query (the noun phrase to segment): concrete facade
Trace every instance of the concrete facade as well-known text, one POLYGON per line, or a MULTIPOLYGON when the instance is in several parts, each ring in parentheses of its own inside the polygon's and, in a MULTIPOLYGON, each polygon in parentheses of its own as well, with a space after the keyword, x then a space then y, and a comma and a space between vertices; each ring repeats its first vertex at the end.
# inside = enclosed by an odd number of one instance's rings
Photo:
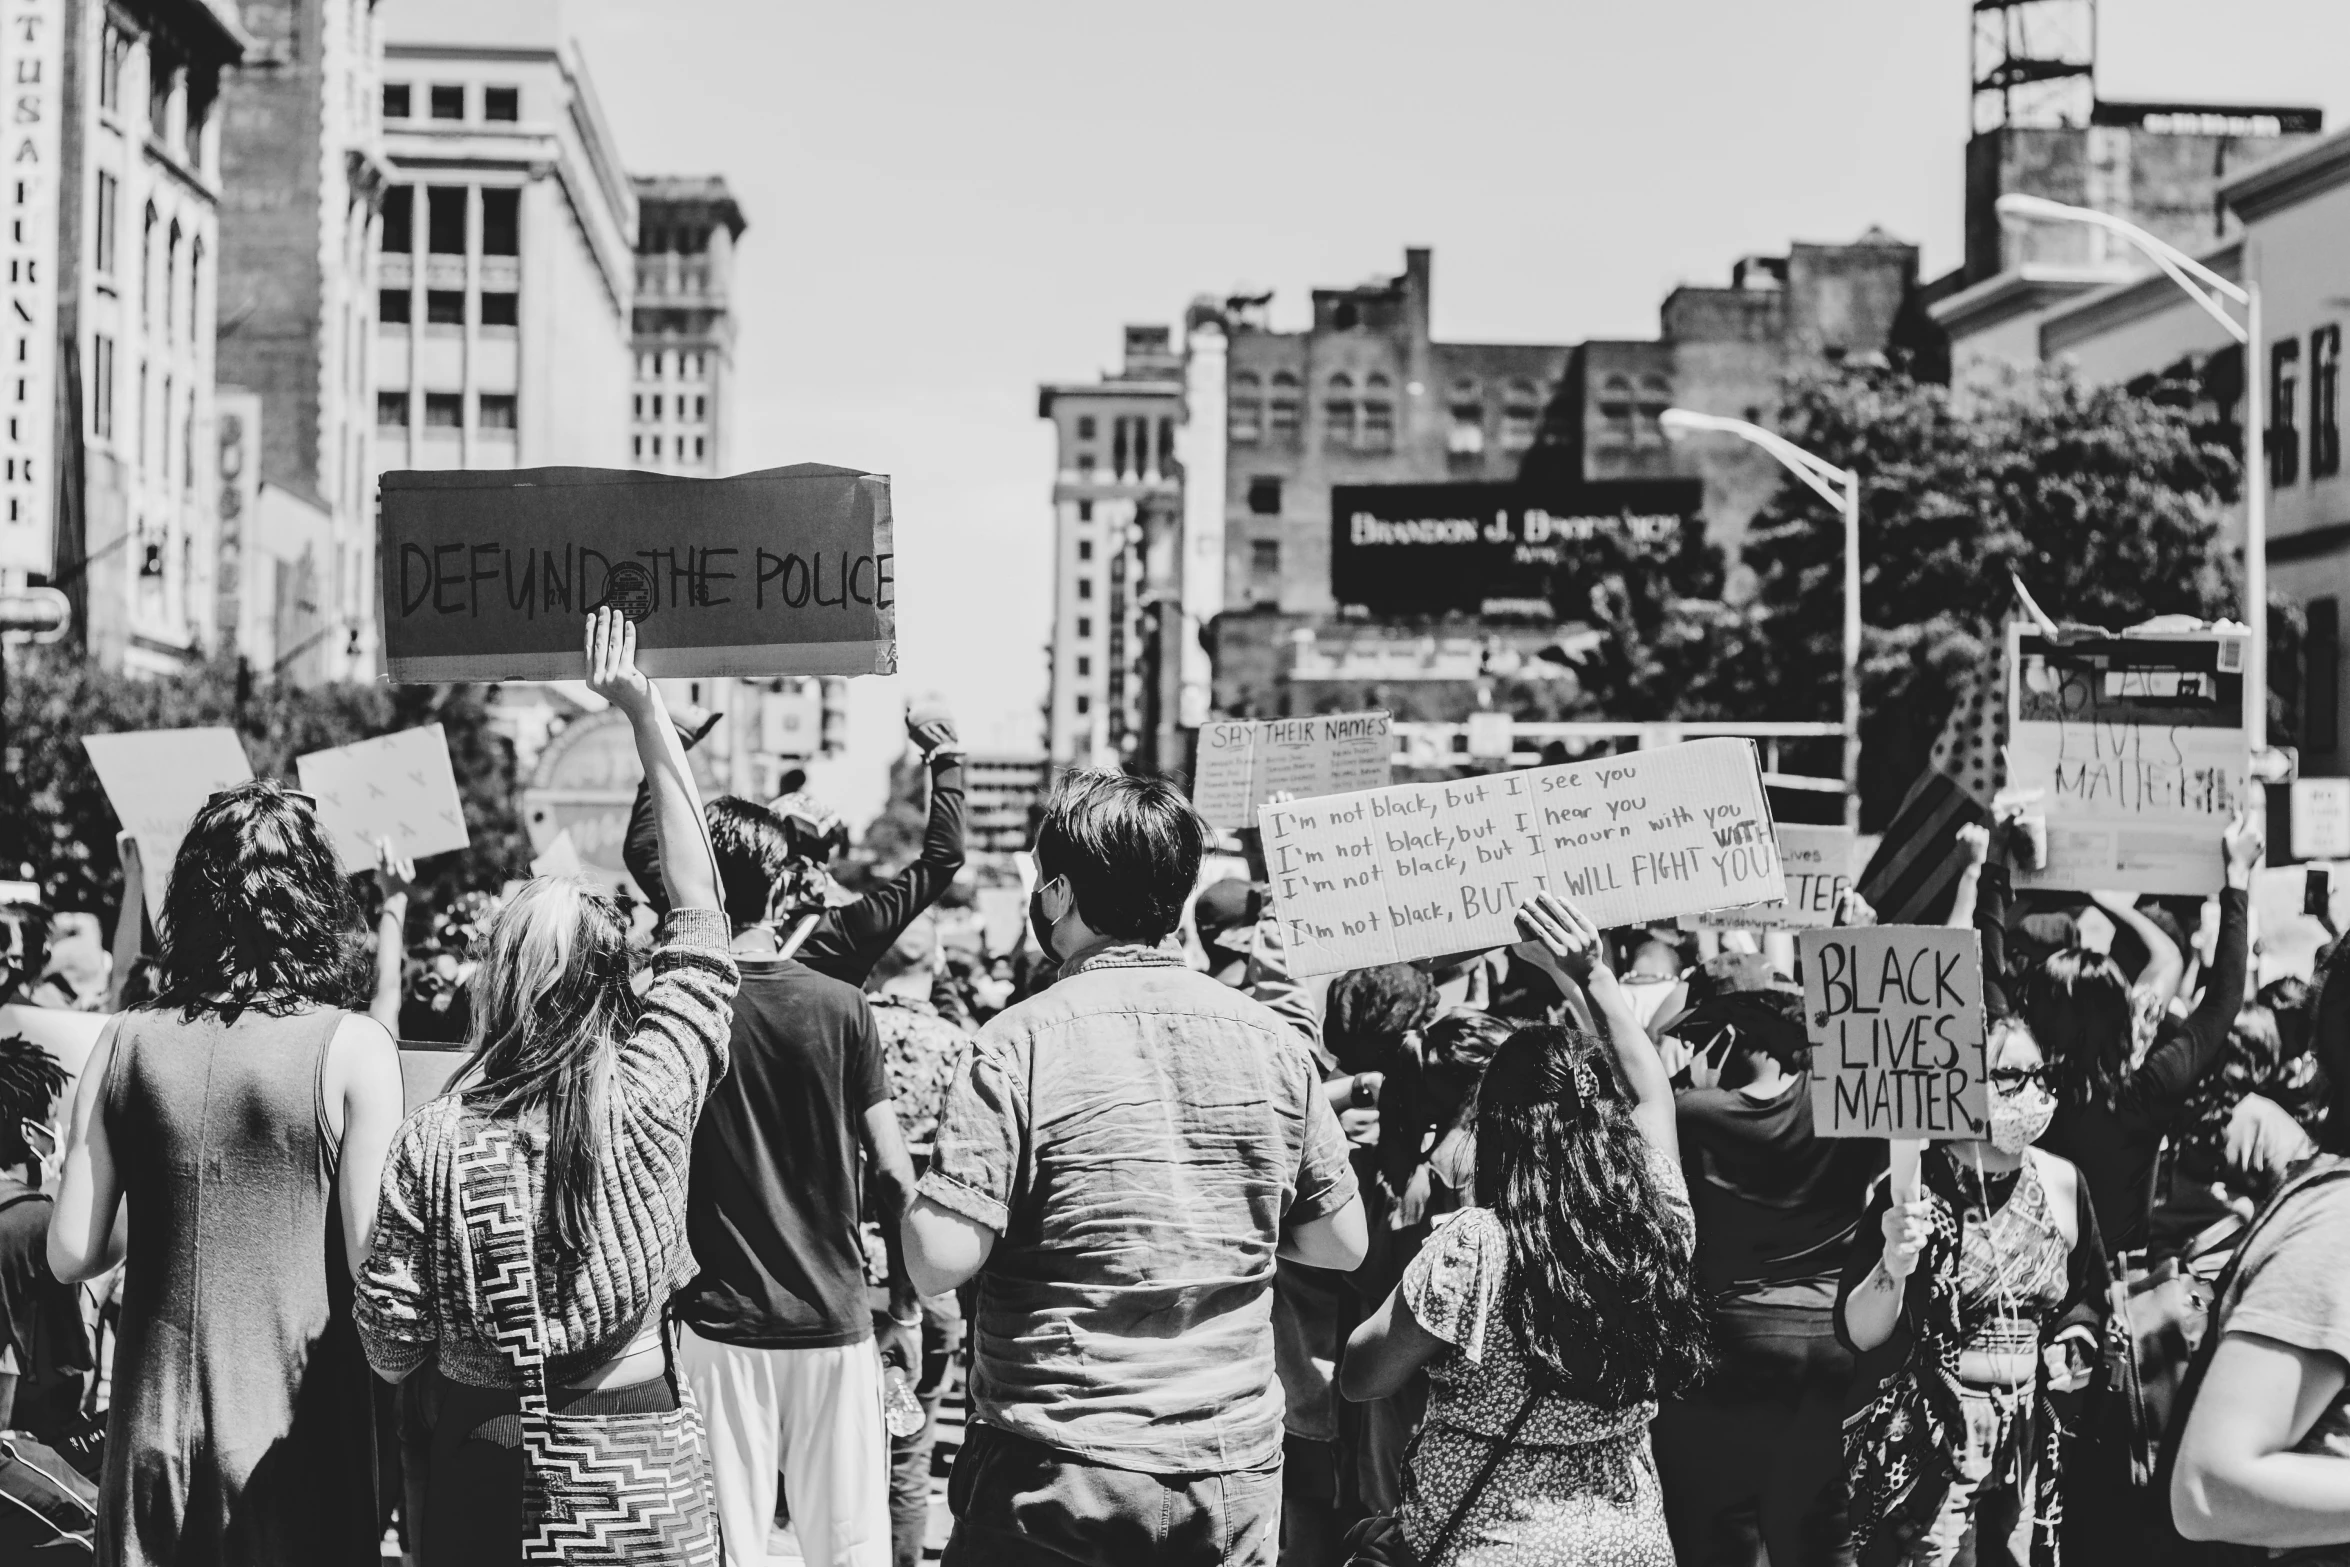
POLYGON ((173 3, 67 7, 65 167, 58 240, 63 320, 79 385, 80 504, 61 507, 57 576, 67 584, 90 653, 107 666, 155 672, 177 669, 203 656, 214 643, 217 542, 212 450, 221 186, 220 83, 250 42, 225 6, 198 0, 173 3))
POLYGON ((1053 613, 1045 728, 1048 760, 1057 767, 1149 760, 1171 717, 1180 681, 1180 655, 1170 661, 1167 646, 1182 633, 1180 582, 1181 471, 1175 445, 1183 398, 1183 364, 1166 327, 1128 326, 1122 368, 1095 381, 1041 386, 1037 414, 1055 424, 1056 458, 1052 496, 1055 547, 1053 613))
POLYGON ((638 177, 633 183, 639 206, 635 298, 632 319, 635 377, 630 407, 632 463, 655 472, 717 478, 731 471, 730 408, 735 325, 731 307, 733 249, 745 227, 744 217, 721 177, 638 177))
MULTIPOLYGON (((377 669, 377 614, 372 585, 376 207, 388 177, 380 137, 381 47, 374 0, 247 0, 242 13, 255 47, 224 82, 221 140, 223 205, 218 372, 223 390, 257 396, 257 480, 286 503, 271 510, 321 519, 315 537, 282 524, 260 531, 259 519, 229 514, 235 487, 223 480, 218 603, 223 640, 268 670, 304 680, 371 677, 377 669), (280 586, 289 572, 302 586, 280 586)), ((224 422, 219 442, 224 463, 232 443, 224 422)))

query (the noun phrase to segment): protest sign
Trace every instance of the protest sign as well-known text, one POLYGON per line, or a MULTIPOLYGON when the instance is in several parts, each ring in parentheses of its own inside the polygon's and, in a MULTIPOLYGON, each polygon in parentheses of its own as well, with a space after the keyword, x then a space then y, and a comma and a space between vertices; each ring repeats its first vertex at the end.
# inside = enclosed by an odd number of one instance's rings
POLYGON ((1779 824, 1775 832, 1788 889, 1785 901, 1727 912, 1712 912, 1681 918, 1684 929, 1711 930, 1759 928, 1781 930, 1833 926, 1839 901, 1851 886, 1856 868, 1865 862, 1857 856, 1855 832, 1845 827, 1779 824))
POLYGON ((1388 713, 1374 712, 1266 721, 1212 720, 1201 727, 1193 794, 1194 808, 1213 826, 1239 829, 1255 825, 1257 808, 1273 793, 1286 792, 1301 798, 1353 792, 1388 784, 1393 743, 1388 713))
POLYGON ((557 832, 544 850, 531 860, 531 869, 533 877, 579 877, 585 874, 585 865, 568 828, 557 832))
POLYGON ((1798 931, 1807 1026, 1812 1049, 1813 1126, 1823 1136, 1950 1140, 1987 1136, 1988 1114, 1980 939, 1975 931, 1919 926, 1880 926, 1798 931))
POLYGON ((378 858, 378 840, 389 840, 395 852, 412 860, 467 847, 470 841, 442 726, 435 724, 300 756, 296 763, 303 789, 317 797, 320 823, 330 831, 346 872, 356 873, 374 868, 378 858))
POLYGON ((386 473, 381 480, 378 571, 387 664, 393 681, 564 679, 584 673, 582 616, 609 602, 638 622, 639 667, 655 677, 850 675, 895 671, 895 567, 889 483, 885 476, 809 464, 714 480, 581 468, 386 473))
POLYGON ((2220 833, 2253 796, 2248 779, 2246 640, 2241 632, 2201 631, 2167 635, 2081 636, 2062 640, 2018 625, 2010 629, 2008 665, 2011 730, 2007 751, 2009 789, 2036 800, 2047 821, 2046 866, 2015 872, 2018 887, 2208 894, 2220 889, 2224 872, 2220 833))
POLYGON ((2350 855, 2350 778, 2298 778, 2290 784, 2290 854, 2297 859, 2337 859, 2350 855))
POLYGON ((160 917, 171 869, 191 819, 213 794, 254 776, 236 734, 226 727, 88 735, 82 741, 124 832, 137 841, 144 894, 148 909, 160 917))
POLYGON ((1767 802, 1750 741, 1709 739, 1576 763, 1262 806, 1259 813, 1270 879, 1293 974, 1307 977, 1422 957, 1500 946, 1521 939, 1514 917, 1517 905, 1540 890, 1574 901, 1602 927, 1778 899, 1786 894, 1767 802))

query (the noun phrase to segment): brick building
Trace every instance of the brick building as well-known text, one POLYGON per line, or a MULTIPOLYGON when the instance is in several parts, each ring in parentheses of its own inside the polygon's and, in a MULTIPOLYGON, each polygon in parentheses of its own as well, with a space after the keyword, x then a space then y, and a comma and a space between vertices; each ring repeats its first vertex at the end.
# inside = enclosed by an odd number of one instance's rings
POLYGON ((221 518, 217 603, 222 639, 264 670, 303 680, 370 677, 376 670, 376 618, 368 565, 373 553, 373 347, 376 339, 375 210, 387 180, 379 122, 381 47, 374 0, 248 0, 241 10, 254 47, 223 83, 221 145, 222 222, 218 363, 224 411, 213 439, 221 518))
POLYGON ((636 287, 632 323, 636 376, 631 396, 631 455, 635 465, 659 472, 712 478, 730 472, 731 390, 735 325, 731 310, 732 254, 746 224, 722 177, 637 177, 633 182, 638 204, 636 287))

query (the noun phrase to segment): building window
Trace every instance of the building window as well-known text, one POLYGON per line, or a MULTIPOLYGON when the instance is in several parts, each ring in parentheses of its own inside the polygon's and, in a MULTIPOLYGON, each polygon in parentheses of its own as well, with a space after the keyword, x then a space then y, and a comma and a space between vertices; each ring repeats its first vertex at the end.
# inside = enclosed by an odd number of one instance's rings
POLYGON ((1090 562, 1094 556, 1094 547, 1091 540, 1078 540, 1077 545, 1077 559, 1081 562, 1090 562))
POLYGON ((1672 404, 1672 392, 1669 382, 1659 375, 1648 375, 1641 378, 1635 412, 1634 435, 1635 443, 1655 447, 1662 447, 1666 440, 1661 423, 1661 416, 1672 404))
POLYGON ((2339 399, 2341 326, 2331 325, 2312 331, 2310 343, 2310 387, 2311 403, 2310 472, 2313 479, 2333 477, 2341 471, 2339 399))
POLYGON ((1077 503, 1077 514, 1079 522, 1090 522, 1093 517, 1093 502, 1089 500, 1082 500, 1077 503))
POLYGON ((149 129, 160 140, 167 140, 170 101, 181 73, 177 62, 162 51, 159 38, 150 34, 148 42, 148 74, 149 80, 148 117, 149 129))
POLYGON ((698 395, 694 398, 693 407, 693 418, 698 421, 706 419, 706 397, 698 395))
POLYGON ((1454 402, 1450 410, 1451 423, 1448 438, 1448 452, 1454 455, 1471 456, 1482 453, 1484 446, 1484 411, 1482 403, 1472 402, 1454 402))
POLYGON ((697 434, 694 438, 694 457, 698 460, 704 458, 706 451, 706 437, 697 434))
POLYGON ((519 90, 515 87, 492 87, 484 88, 483 114, 486 121, 497 122, 515 122, 519 120, 519 90))
POLYGON ((1081 678, 1089 677, 1091 673, 1091 656, 1081 655, 1076 658, 1076 675, 1081 678))
POLYGON ((114 386, 115 346, 112 337, 102 333, 94 335, 93 354, 93 396, 92 401, 93 433, 96 438, 111 440, 114 434, 114 386))
POLYGON ((519 255, 519 190, 508 188, 485 188, 482 192, 482 255, 510 257, 519 255))
POLYGON ((122 66, 128 51, 129 40, 123 32, 109 22, 103 25, 98 88, 99 106, 102 110, 115 113, 120 112, 122 66))
POLYGON ((1076 582, 1077 596, 1080 600, 1090 600, 1093 596, 1093 580, 1089 577, 1079 577, 1076 582))
POLYGON ((407 325, 411 323, 412 295, 410 289, 379 289, 378 320, 385 325, 407 325))
POLYGON ((1342 372, 1331 376, 1327 384, 1329 394, 1324 404, 1324 445, 1333 447, 1352 446, 1355 434, 1355 405, 1351 395, 1352 378, 1342 372))
POLYGON ((2305 747, 2313 753, 2331 755, 2339 749, 2340 650, 2339 599, 2329 596, 2309 599, 2304 608, 2306 629, 2304 641, 2305 673, 2304 691, 2306 711, 2302 736, 2305 747))
POLYGON ((462 423, 462 395, 453 393, 441 394, 429 393, 425 396, 424 424, 428 428, 458 429, 462 423))
POLYGON ((655 394, 651 400, 651 417, 658 422, 664 415, 665 399, 662 394, 655 394))
POLYGON ((148 462, 149 398, 149 368, 143 361, 139 367, 136 382, 134 468, 143 474, 148 462))
POLYGON ((432 254, 463 256, 466 246, 466 204, 468 192, 464 188, 435 186, 427 188, 427 251, 432 254))
POLYGON ((2271 351, 2271 398, 2267 450, 2271 482, 2278 487, 2293 484, 2299 479, 2300 459, 2298 418, 2299 346, 2297 337, 2274 344, 2271 351))
MULTIPOLYGON (((1531 382, 1518 378, 1508 383, 1502 421, 1501 444, 1504 451, 1521 452, 1532 446, 1538 419, 1537 394, 1531 382)), ((1610 387, 1621 382, 1626 403, 1626 417, 1629 418, 1630 383, 1621 377, 1610 377, 1610 387)))
POLYGON ((1089 617, 1079 617, 1076 622, 1076 636, 1081 640, 1090 639, 1093 633, 1093 623, 1089 617))
POLYGON ((1281 547, 1278 540, 1268 539, 1257 539, 1250 543, 1250 563, 1252 575, 1261 579, 1278 579, 1281 569, 1281 547))
POLYGON ((513 328, 518 326, 518 295, 512 291, 485 291, 480 295, 481 324, 486 327, 492 326, 513 328))
POLYGON ((388 120, 405 120, 411 116, 411 85, 404 83, 385 83, 382 90, 382 117, 388 120))
POLYGON ((174 332, 178 291, 178 272, 182 233, 176 219, 170 226, 166 239, 163 284, 163 335, 168 339, 174 332))
POLYGON ((1075 710, 1078 715, 1082 716, 1089 713, 1091 704, 1090 694, 1080 693, 1075 696, 1075 710))
POLYGON ((1095 459, 1092 453, 1080 453, 1076 461, 1077 471, 1081 474, 1091 474, 1095 466, 1095 459))
POLYGON ((383 198, 379 248, 385 254, 408 255, 413 249, 412 217, 413 209, 413 186, 392 186, 386 190, 383 198))
POLYGON ((644 454, 644 438, 639 435, 632 437, 632 456, 640 460, 644 454))
POLYGON ((494 394, 482 393, 477 398, 477 427, 484 430, 514 431, 517 426, 517 400, 514 394, 494 394))
POLYGON ((150 202, 145 209, 143 221, 138 285, 140 294, 140 324, 143 332, 151 326, 155 262, 155 240, 159 219, 157 208, 150 202))
POLYGON ((1362 449, 1378 452, 1392 451, 1394 444, 1394 420, 1392 403, 1382 400, 1366 400, 1361 406, 1361 421, 1358 444, 1362 449))
POLYGON ((651 456, 657 460, 661 458, 663 451, 663 438, 657 434, 651 438, 651 456))
POLYGON ((404 391, 391 392, 379 392, 376 401, 378 427, 386 429, 404 429, 408 427, 410 414, 408 394, 404 391))
POLYGON ((1090 441, 1097 438, 1097 420, 1092 416, 1081 416, 1076 422, 1077 439, 1090 441))
POLYGON ((465 114, 465 87, 460 85, 433 85, 429 91, 430 115, 433 120, 461 121, 465 114))
POLYGON ((464 322, 464 293, 460 290, 427 290, 427 324, 462 326, 464 322))
POLYGON ((1247 505, 1252 514, 1264 516, 1279 516, 1282 509, 1283 489, 1282 480, 1276 476, 1251 476, 1247 493, 1247 505))
POLYGON ((203 296, 201 275, 204 258, 204 248, 200 239, 191 244, 188 271, 188 287, 189 309, 187 315, 188 336, 191 343, 198 342, 200 333, 200 307, 203 296))
POLYGON ((116 268, 118 222, 119 181, 112 175, 101 171, 97 177, 95 225, 95 267, 100 274, 112 274, 116 268))
POLYGON ((641 392, 632 396, 632 416, 640 420, 644 417, 645 407, 645 397, 641 392))

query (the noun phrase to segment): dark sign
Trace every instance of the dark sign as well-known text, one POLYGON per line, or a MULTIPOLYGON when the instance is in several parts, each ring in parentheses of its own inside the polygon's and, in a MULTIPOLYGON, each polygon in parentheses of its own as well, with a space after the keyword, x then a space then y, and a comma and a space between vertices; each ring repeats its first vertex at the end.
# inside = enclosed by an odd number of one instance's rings
POLYGON ((2097 102, 2091 116, 2095 125, 2136 128, 2155 134, 2256 138, 2319 133, 2323 127, 2323 110, 2315 107, 2293 106, 2126 102, 2097 102))
POLYGON ((1545 612, 1563 590, 1573 594, 1583 574, 1644 557, 1659 558, 1675 553, 1701 507, 1703 486, 1696 479, 1664 479, 1528 489, 1512 482, 1336 487, 1332 493, 1331 589, 1338 603, 1390 614, 1545 612))

